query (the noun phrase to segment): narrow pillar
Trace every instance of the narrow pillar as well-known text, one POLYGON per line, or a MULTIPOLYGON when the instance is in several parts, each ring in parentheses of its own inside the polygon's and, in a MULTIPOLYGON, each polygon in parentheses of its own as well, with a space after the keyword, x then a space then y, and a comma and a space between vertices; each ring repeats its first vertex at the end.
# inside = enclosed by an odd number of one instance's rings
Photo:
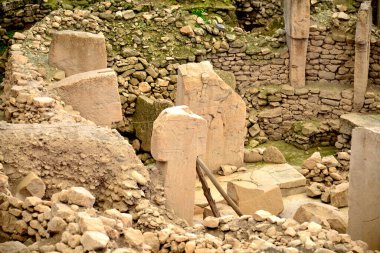
POLYGON ((284 0, 284 12, 285 26, 287 41, 290 57, 290 61, 289 78, 291 86, 298 88, 305 86, 305 80, 306 58, 309 34, 310 22, 310 1, 298 0, 284 0))
POLYGON ((362 240, 366 242, 371 250, 380 250, 380 166, 379 168, 380 160, 379 152, 380 148, 380 127, 366 128, 361 127, 353 129, 352 140, 352 149, 350 165, 349 200, 348 199, 349 211, 348 232, 354 240, 362 240))
POLYGON ((151 151, 154 158, 157 161, 156 166, 160 171, 163 178, 166 198, 166 204, 168 208, 173 209, 176 215, 186 220, 190 226, 193 222, 195 190, 196 170, 196 162, 197 156, 204 154, 206 150, 207 121, 201 117, 191 112, 187 106, 178 106, 168 108, 162 111, 154 123, 151 144, 151 151))
POLYGON ((369 0, 361 4, 358 14, 357 22, 356 26, 355 43, 355 57, 354 80, 354 99, 353 106, 354 110, 359 110, 363 107, 364 103, 368 80, 369 67, 370 49, 370 40, 372 20, 371 4, 369 0))

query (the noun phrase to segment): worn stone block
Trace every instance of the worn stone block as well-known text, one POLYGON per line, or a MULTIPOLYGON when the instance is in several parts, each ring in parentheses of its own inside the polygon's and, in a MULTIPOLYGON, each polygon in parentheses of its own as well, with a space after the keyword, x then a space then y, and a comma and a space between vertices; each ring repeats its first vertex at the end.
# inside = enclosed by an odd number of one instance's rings
POLYGON ((75 31, 67 31, 61 31, 54 33, 52 42, 50 46, 49 57, 49 64, 64 71, 67 76, 98 69, 103 69, 107 67, 107 57, 105 39, 103 35, 93 34, 85 32, 75 31))
POLYGON ((132 123, 136 132, 136 135, 141 142, 141 148, 145 151, 150 151, 152 131, 153 129, 153 123, 162 111, 167 108, 174 105, 169 101, 164 99, 160 99, 154 100, 144 96, 140 95, 137 99, 136 106, 136 110, 134 114, 132 123))
POLYGON ((253 215, 256 211, 260 210, 264 210, 269 212, 275 215, 277 215, 283 211, 284 207, 280 188, 276 185, 257 186, 256 184, 250 182, 238 181, 233 182, 228 182, 227 187, 227 193, 232 199, 239 207, 243 214, 253 215))
POLYGON ((118 91, 118 86, 116 73, 110 69, 104 69, 100 70, 95 70, 70 76, 52 85, 50 88, 56 92, 66 104, 71 105, 73 109, 79 111, 82 117, 92 121, 98 125, 103 126, 110 126, 115 122, 121 121, 123 118, 121 107, 120 97, 118 91))

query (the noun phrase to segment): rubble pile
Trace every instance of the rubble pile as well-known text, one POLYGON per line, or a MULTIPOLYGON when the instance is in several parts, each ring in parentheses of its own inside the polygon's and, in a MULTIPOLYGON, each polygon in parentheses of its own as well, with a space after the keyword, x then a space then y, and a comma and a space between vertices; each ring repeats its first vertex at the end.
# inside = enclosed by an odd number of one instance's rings
MULTIPOLYGON (((360 241, 352 241, 348 235, 339 233, 333 230, 326 230, 325 225, 312 222, 305 222, 301 224, 292 219, 280 218, 264 211, 257 211, 254 216, 246 215, 237 218, 231 215, 219 218, 211 217, 205 218, 201 224, 197 224, 191 227, 176 225, 172 223, 164 223, 161 229, 147 226, 141 227, 141 216, 128 212, 121 212, 116 209, 99 210, 94 205, 96 199, 89 191, 81 187, 73 187, 54 194, 50 200, 45 200, 34 196, 28 197, 23 201, 12 196, 2 190, 0 204, 1 235, 11 241, 0 244, 0 252, 13 247, 33 253, 60 252, 67 252, 80 253, 95 250, 104 250, 115 253, 126 252, 233 252, 237 251, 254 252, 265 250, 271 250, 277 252, 303 252, 303 250, 325 250, 323 252, 346 252, 350 251, 359 252, 366 252, 367 248, 366 244, 360 241), (25 242, 23 244, 14 240, 25 242)), ((135 208, 154 211, 146 217, 146 221, 153 223, 162 217, 161 209, 151 210, 148 199, 146 205, 135 208)), ((6 187, 7 180, 2 180, 2 187, 6 187)))

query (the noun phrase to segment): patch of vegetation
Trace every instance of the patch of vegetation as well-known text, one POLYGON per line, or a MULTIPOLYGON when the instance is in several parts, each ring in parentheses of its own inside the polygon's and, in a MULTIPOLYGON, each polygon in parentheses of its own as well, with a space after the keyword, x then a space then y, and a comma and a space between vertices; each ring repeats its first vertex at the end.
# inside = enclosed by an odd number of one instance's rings
POLYGON ((318 147, 312 148, 306 151, 299 149, 292 145, 287 143, 284 141, 270 141, 268 142, 263 144, 258 147, 265 147, 274 146, 276 147, 282 152, 286 159, 289 164, 296 166, 302 166, 303 162, 308 158, 315 152, 320 152, 322 157, 326 156, 333 155, 337 152, 337 150, 334 146, 318 147))
POLYGON ((207 12, 206 14, 206 9, 202 8, 198 8, 194 9, 190 12, 193 14, 199 17, 207 24, 209 23, 209 21, 207 17, 206 18, 207 12))

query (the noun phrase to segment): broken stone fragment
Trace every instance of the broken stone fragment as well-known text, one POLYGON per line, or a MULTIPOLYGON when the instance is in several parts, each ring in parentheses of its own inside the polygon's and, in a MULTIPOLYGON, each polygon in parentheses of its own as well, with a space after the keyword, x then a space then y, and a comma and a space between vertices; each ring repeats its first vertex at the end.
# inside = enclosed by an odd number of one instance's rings
POLYGON ((300 206, 297 210, 293 217, 297 221, 300 223, 313 221, 324 226, 326 226, 336 230, 341 233, 345 233, 347 228, 347 222, 337 208, 332 206, 320 203, 308 203, 300 206))
POLYGON ((67 224, 62 218, 58 217, 54 217, 49 221, 48 226, 48 231, 50 231, 56 233, 63 232, 65 229, 67 225, 67 224))
POLYGON ((242 181, 233 181, 227 183, 227 193, 231 198, 239 207, 243 214, 253 215, 256 211, 260 210, 264 210, 276 215, 282 212, 284 208, 281 191, 278 185, 274 185, 258 186, 254 183, 242 181))
POLYGON ((27 246, 18 241, 7 241, 9 242, 0 243, 0 253, 29 253, 30 251, 27 246))
POLYGON ((95 202, 95 197, 86 189, 82 187, 70 187, 65 193, 67 201, 70 204, 75 204, 82 207, 91 208, 95 202))
POLYGON ((230 175, 238 170, 239 169, 235 166, 231 165, 222 165, 219 170, 218 174, 226 176, 230 175))
POLYGON ((247 150, 247 148, 244 152, 244 162, 248 163, 252 163, 259 162, 263 160, 263 158, 259 151, 255 149, 251 150, 247 150))
POLYGON ((202 222, 203 226, 205 226, 207 228, 217 228, 219 225, 219 219, 216 217, 209 216, 205 218, 202 222))
POLYGON ((124 230, 124 237, 126 241, 130 246, 135 247, 141 247, 144 242, 144 237, 141 231, 136 229, 130 228, 128 228, 124 230))
POLYGON ((95 231, 88 231, 84 233, 81 238, 81 244, 82 244, 85 251, 89 251, 103 249, 107 246, 107 244, 109 241, 110 240, 108 236, 103 233, 95 231))
POLYGON ((286 160, 284 156, 278 148, 273 146, 269 146, 271 147, 266 148, 264 152, 263 153, 263 160, 266 162, 271 163, 282 164, 286 163, 286 160))
POLYGON ((194 37, 195 35, 195 34, 191 26, 189 25, 185 26, 183 26, 180 30, 181 34, 182 34, 189 37, 194 37))
POLYGON ((331 189, 330 193, 330 197, 331 205, 340 208, 348 206, 348 193, 349 183, 347 182, 338 185, 332 189, 331 189))
POLYGON ((322 158, 319 152, 314 152, 309 158, 305 160, 303 164, 303 168, 310 170, 314 169, 317 163, 321 163, 322 162, 322 158))
POLYGON ((23 200, 27 197, 31 196, 35 196, 39 198, 42 198, 45 194, 46 187, 44 183, 41 178, 38 177, 35 173, 31 172, 17 185, 16 190, 16 197, 17 197, 23 200))
POLYGON ((312 197, 312 198, 321 196, 322 192, 322 190, 324 187, 322 184, 318 183, 313 183, 308 187, 306 189, 306 193, 308 197, 312 197))

